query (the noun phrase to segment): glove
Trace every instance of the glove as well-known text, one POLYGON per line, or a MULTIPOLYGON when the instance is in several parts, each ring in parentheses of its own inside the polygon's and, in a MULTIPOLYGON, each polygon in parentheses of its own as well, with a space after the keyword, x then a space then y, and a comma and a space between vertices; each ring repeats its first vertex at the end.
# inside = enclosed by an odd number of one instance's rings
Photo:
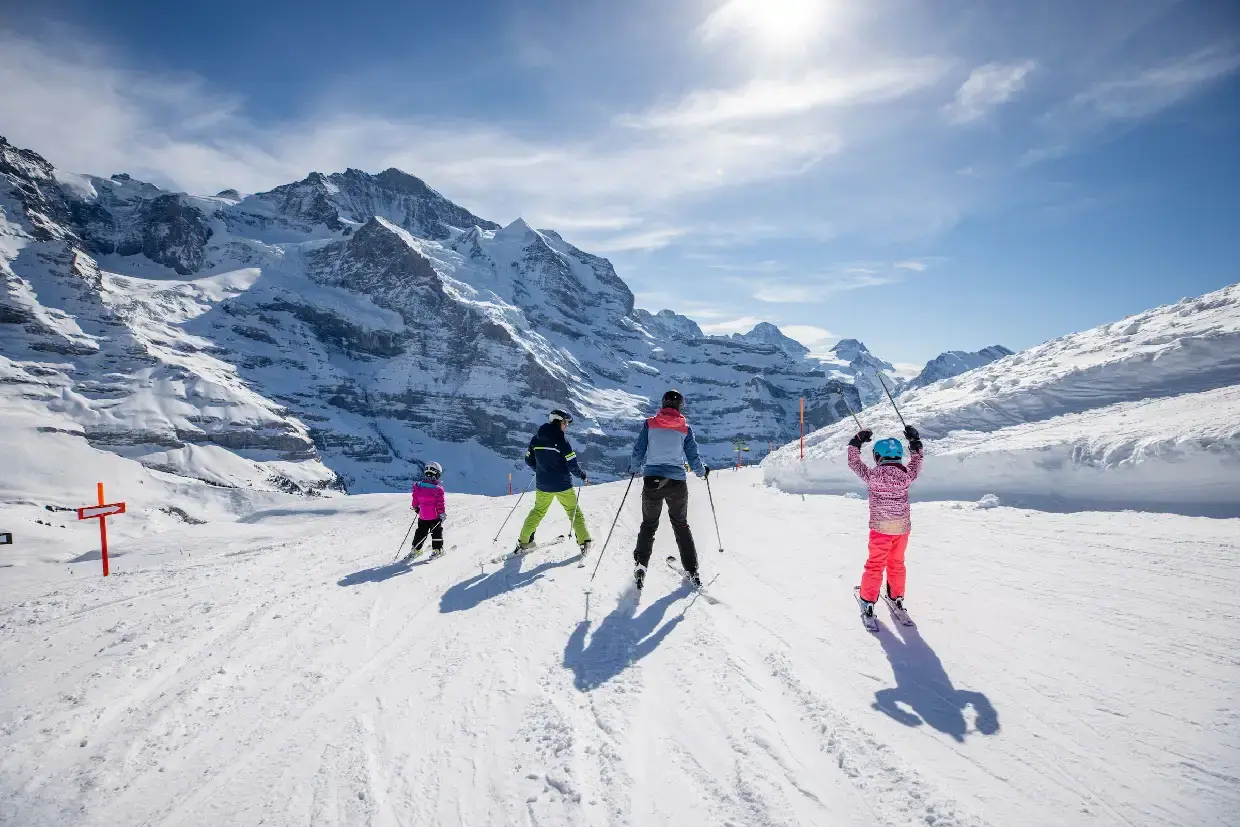
POLYGON ((584 472, 579 476, 582 481, 583 485, 589 485, 589 478, 584 472))
POLYGON ((910 439, 909 446, 911 452, 920 454, 923 450, 923 446, 922 441, 918 438, 910 439))
POLYGON ((708 479, 711 468, 707 465, 703 464, 703 472, 700 476, 704 479, 708 479))
POLYGON ((920 439, 919 433, 917 429, 910 425, 906 425, 904 431, 906 438, 911 441, 919 441, 920 439))
POLYGON ((852 446, 860 448, 864 444, 868 442, 872 439, 872 431, 868 429, 863 429, 856 434, 849 444, 852 446))
POLYGON ((446 514, 441 514, 438 519, 438 521, 441 526, 445 523, 446 519, 446 514))

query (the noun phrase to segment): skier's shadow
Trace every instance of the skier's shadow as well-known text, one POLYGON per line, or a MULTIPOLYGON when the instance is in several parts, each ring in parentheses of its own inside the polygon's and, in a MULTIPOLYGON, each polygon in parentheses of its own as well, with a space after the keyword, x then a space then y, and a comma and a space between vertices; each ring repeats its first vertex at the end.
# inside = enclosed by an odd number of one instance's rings
POLYGON ((588 692, 614 678, 637 661, 652 653, 684 618, 684 611, 662 624, 663 617, 674 602, 689 595, 692 590, 685 584, 645 608, 640 615, 636 614, 637 602, 635 596, 625 596, 612 612, 601 621, 586 646, 586 636, 592 624, 588 619, 579 623, 566 644, 563 665, 574 672, 574 685, 579 691, 588 692))
POLYGON ((998 713, 984 693, 955 689, 938 656, 921 637, 917 629, 896 623, 893 628, 900 633, 884 633, 877 635, 892 667, 897 687, 876 691, 873 707, 907 726, 919 726, 924 723, 962 743, 969 731, 964 711, 971 706, 976 716, 976 731, 989 736, 999 731, 998 713))
POLYGON ((382 582, 399 575, 407 573, 413 569, 408 561, 401 560, 396 562, 361 570, 347 575, 338 581, 338 586, 344 587, 355 586, 365 583, 373 583, 382 582))
POLYGON ((441 597, 440 608, 441 614, 473 609, 486 600, 530 585, 543 577, 548 571, 577 563, 579 556, 546 562, 524 571, 520 570, 525 558, 519 556, 506 558, 501 568, 488 574, 480 573, 449 588, 441 597))

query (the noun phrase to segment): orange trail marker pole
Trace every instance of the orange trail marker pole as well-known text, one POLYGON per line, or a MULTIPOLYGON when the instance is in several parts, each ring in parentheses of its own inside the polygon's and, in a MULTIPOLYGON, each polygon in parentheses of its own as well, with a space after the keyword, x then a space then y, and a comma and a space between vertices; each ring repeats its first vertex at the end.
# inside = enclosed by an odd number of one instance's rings
POLYGON ((100 525, 101 553, 103 576, 109 576, 109 565, 106 523, 106 516, 126 513, 126 504, 122 502, 109 504, 105 502, 104 493, 104 484, 100 481, 97 485, 97 493, 98 505, 77 508, 78 520, 93 519, 98 519, 100 525))
MULTIPOLYGON (((106 525, 106 517, 102 516, 99 519, 101 543, 101 551, 103 576, 109 576, 109 566, 106 525)), ((105 506, 104 487, 103 482, 97 482, 98 506, 105 506)))
POLYGON ((800 400, 800 459, 804 460, 804 417, 805 401, 803 397, 800 400))
POLYGON ((507 492, 509 496, 513 493, 512 488, 512 473, 508 473, 508 488, 507 492))

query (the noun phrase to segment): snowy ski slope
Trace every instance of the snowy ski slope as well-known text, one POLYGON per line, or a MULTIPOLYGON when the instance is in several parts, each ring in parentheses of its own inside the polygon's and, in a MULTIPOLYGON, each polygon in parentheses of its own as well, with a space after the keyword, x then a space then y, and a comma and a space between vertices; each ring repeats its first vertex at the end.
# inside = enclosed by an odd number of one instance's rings
MULTIPOLYGON (((917 499, 976 499, 991 493, 1008 503, 1059 510, 1132 508, 1211 516, 1240 517, 1240 283, 1196 298, 1190 298, 1090 330, 1057 339, 966 373, 902 395, 897 400, 906 420, 921 429, 930 461, 911 493, 917 499)), ((830 493, 862 492, 861 484, 845 463, 845 446, 857 428, 851 418, 807 435, 804 462, 794 442, 763 461, 768 481, 787 491, 830 493)), ((878 437, 901 435, 902 428, 889 404, 864 410, 862 420, 878 437)))
MULTIPOLYGON (((1240 522, 1160 514, 1060 514, 935 502, 915 505, 909 592, 916 630, 897 629, 883 611, 878 637, 862 631, 851 595, 864 555, 867 504, 854 498, 789 494, 763 485, 760 471, 712 475, 726 553, 717 553, 703 483, 692 482, 691 513, 713 602, 687 592, 658 564, 639 605, 622 593, 640 512, 630 496, 589 598, 582 592, 592 569, 579 569, 564 544, 504 566, 478 567, 514 499, 449 496, 448 557, 428 564, 388 565, 410 518, 403 494, 284 500, 231 522, 215 522, 126 540, 120 517, 114 577, 98 578, 98 559, 64 563, 89 549, 89 534, 65 529, 64 540, 0 574, 0 822, 9 825, 915 825, 1112 825, 1228 827, 1240 812, 1237 622, 1240 617, 1240 522)), ((587 488, 581 501, 599 541, 625 489, 618 483, 587 488)), ((563 531, 566 517, 553 510, 541 534, 563 531)), ((5 505, 0 524, 28 516, 19 506, 5 505)), ((655 559, 672 548, 664 525, 655 559)))

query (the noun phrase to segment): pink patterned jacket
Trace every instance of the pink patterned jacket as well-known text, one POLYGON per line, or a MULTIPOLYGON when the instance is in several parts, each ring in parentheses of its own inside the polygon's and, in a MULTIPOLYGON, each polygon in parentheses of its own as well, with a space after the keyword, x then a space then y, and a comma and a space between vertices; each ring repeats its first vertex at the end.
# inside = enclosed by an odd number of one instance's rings
POLYGON ((861 459, 860 450, 851 444, 848 448, 848 465, 867 485, 869 493, 870 528, 882 534, 897 535, 905 534, 911 531, 910 505, 908 499, 908 489, 916 479, 921 469, 923 458, 921 452, 913 452, 907 468, 901 465, 880 465, 872 469, 861 459))
POLYGON ((446 513, 445 494, 440 484, 423 479, 415 482, 412 489, 412 507, 418 511, 419 518, 423 520, 437 520, 446 513))

